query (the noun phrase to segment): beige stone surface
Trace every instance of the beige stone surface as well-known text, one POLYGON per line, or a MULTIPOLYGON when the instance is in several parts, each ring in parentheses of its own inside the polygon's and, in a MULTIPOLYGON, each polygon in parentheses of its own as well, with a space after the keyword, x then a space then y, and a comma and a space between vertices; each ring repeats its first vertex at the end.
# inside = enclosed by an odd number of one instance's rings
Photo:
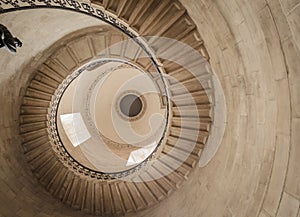
POLYGON ((286 194, 284 191, 282 198, 279 208, 278 212, 277 217, 287 217, 285 216, 293 217, 297 217, 298 212, 299 208, 299 201, 291 196, 292 195, 286 194))
POLYGON ((265 211, 261 211, 259 217, 270 217, 270 215, 266 213, 268 212, 265 211))
POLYGON ((300 199, 300 188, 299 184, 300 180, 300 166, 298 162, 296 161, 299 159, 300 151, 300 145, 299 147, 300 141, 299 135, 300 127, 300 120, 298 119, 293 119, 292 124, 292 132, 291 149, 290 160, 289 164, 287 177, 286 182, 286 191, 298 199, 300 199))
MULTIPOLYGON (((242 217, 295 217, 299 217, 300 183, 299 151, 300 137, 300 82, 299 17, 300 11, 299 0, 257 0, 253 1, 241 0, 180 0, 197 25, 209 54, 211 64, 219 78, 225 94, 227 110, 227 124, 225 134, 219 149, 212 161, 204 168, 196 168, 184 185, 167 199, 149 209, 128 216, 213 217, 231 216, 242 217)), ((13 109, 20 105, 19 98, 30 75, 20 71, 26 64, 38 57, 39 53, 65 34, 82 27, 97 24, 79 16, 66 19, 69 15, 56 15, 56 20, 47 27, 53 29, 54 37, 45 28, 45 21, 52 20, 48 12, 36 10, 17 14, 1 15, 1 22, 6 23, 15 34, 25 41, 30 41, 14 57, 0 49, 2 69, 0 73, 1 94, 0 101, 2 106, 0 114, 1 137, 0 142, 0 190, 1 216, 82 216, 82 212, 77 212, 54 199, 33 178, 22 153, 17 125, 18 119, 18 109, 13 109), (37 35, 45 40, 38 41, 31 35, 37 35), (28 20, 29 13, 36 18, 28 20), (27 30, 32 26, 36 27, 31 31, 27 30), (20 21, 27 19, 26 23, 20 21), (71 25, 74 21, 77 25, 71 25)))

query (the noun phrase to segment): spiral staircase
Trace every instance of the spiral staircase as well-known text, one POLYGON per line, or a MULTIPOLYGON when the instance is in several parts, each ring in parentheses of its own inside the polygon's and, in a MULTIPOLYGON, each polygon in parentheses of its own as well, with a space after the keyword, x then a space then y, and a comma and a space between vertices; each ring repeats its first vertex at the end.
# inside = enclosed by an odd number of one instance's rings
MULTIPOLYGON (((125 56, 132 51, 132 46, 118 46, 118 50, 113 48, 117 43, 127 43, 128 36, 120 31, 107 25, 103 25, 82 30, 66 36, 62 39, 48 58, 37 67, 27 88, 24 96, 20 114, 20 129, 24 151, 33 172, 44 187, 55 197, 76 209, 81 210, 87 213, 102 216, 116 216, 145 209, 154 205, 165 198, 182 185, 197 163, 208 138, 212 121, 212 102, 213 93, 209 73, 200 70, 195 74, 190 73, 189 70, 171 61, 161 58, 159 60, 166 78, 166 83, 169 93, 170 113, 168 126, 160 150, 156 154, 159 158, 151 160, 132 177, 125 180, 99 176, 87 172, 86 168, 78 162, 68 164, 67 153, 57 151, 49 130, 49 112, 61 84, 75 71, 85 64, 94 59, 109 58, 121 59, 137 65, 147 72, 153 69, 153 63, 150 58, 145 58, 145 53, 140 49, 136 49, 131 61, 125 56), (188 93, 193 98, 187 98, 188 93), (157 173, 159 178, 155 179, 157 173)), ((171 38, 188 45, 202 54, 206 60, 209 60, 206 50, 196 27, 183 6, 177 1, 164 0, 138 1, 128 0, 124 1, 92 1, 92 4, 114 14, 126 23, 141 36, 157 36, 171 38)), ((154 52, 172 52, 172 45, 159 44, 155 38, 145 39, 147 44, 154 52)), ((188 64, 193 65, 185 52, 170 54, 180 59, 186 60, 188 64)), ((162 78, 156 74, 152 75, 154 81, 162 78)), ((162 97, 163 107, 166 108, 166 99, 162 97)))
MULTIPOLYGON (((0 0, 0 21, 24 44, 14 55, 1 47, 0 96, 0 217, 63 217, 122 216, 149 217, 166 216, 179 217, 183 216, 220 217, 300 217, 300 184, 299 149, 300 112, 299 99, 300 69, 300 30, 299 26, 300 0, 264 0, 255 1, 233 0, 179 0, 188 12, 188 17, 182 5, 173 1, 117 1, 79 2, 75 5, 73 0, 0 0), (155 155, 130 175, 119 171, 124 176, 118 179, 98 169, 93 176, 91 168, 78 158, 63 151, 51 136, 51 109, 62 86, 73 74, 95 60, 113 56, 113 59, 123 60, 124 65, 136 65, 156 84, 166 84, 168 92, 160 103, 162 111, 170 111, 166 133, 155 155), (140 37, 141 31, 167 33, 174 38, 188 41, 189 45, 200 45, 199 51, 208 60, 220 82, 226 101, 226 111, 218 112, 218 87, 211 82, 209 74, 200 72, 198 67, 193 67, 194 59, 189 51, 177 52, 180 44, 153 37, 140 37), (198 162, 197 150, 190 152, 194 140, 189 132, 197 132, 209 135, 203 147, 197 144, 200 155, 199 166, 189 167, 190 163, 182 160, 185 155, 198 162), (205 164, 210 148, 216 144, 214 133, 219 130, 218 120, 225 115, 227 121, 222 120, 226 128, 219 150, 209 163, 205 164), (128 59, 128 48, 114 45, 126 44, 127 39, 149 51, 141 60, 128 59), (196 71, 197 76, 187 73, 175 63, 176 59, 186 61, 196 71), (105 41, 93 34, 103 35, 109 32, 115 34, 119 39, 105 41), (201 101, 201 96, 209 98, 210 104, 201 101), (71 156, 81 163, 74 167, 71 156), (192 106, 186 96, 194 96, 192 106), (195 22, 201 36, 197 32, 191 19, 195 22), (173 11, 173 16, 167 15, 169 10, 173 11), (105 55, 96 55, 105 50, 105 55), (195 99, 199 100, 194 110, 195 99), (154 58, 149 62, 149 54, 154 58), (159 162, 165 163, 158 167, 159 162), (199 90, 205 90, 206 95, 199 90), (205 46, 201 45, 202 38, 205 46)), ((132 143, 111 145, 112 151, 123 156, 123 151, 132 149, 132 143)))

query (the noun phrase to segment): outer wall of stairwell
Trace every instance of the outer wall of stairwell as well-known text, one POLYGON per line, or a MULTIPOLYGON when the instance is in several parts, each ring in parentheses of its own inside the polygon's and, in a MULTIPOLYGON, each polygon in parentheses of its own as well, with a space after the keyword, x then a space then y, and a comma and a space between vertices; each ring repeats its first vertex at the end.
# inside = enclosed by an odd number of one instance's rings
MULTIPOLYGON (((299 18, 299 1, 287 0, 258 1, 190 0, 181 0, 200 30, 211 59, 211 63, 220 76, 227 100, 228 112, 228 127, 220 150, 210 164, 204 168, 191 174, 185 185, 179 189, 168 199, 153 208, 127 216, 155 217, 160 216, 199 216, 206 217, 235 216, 244 217, 248 216, 265 217, 299 217, 299 170, 299 116, 300 112, 299 101, 299 70, 300 46, 298 22, 299 18)), ((42 17, 39 9, 20 13, 1 15, 1 22, 6 22, 12 31, 30 42, 35 38, 31 33, 38 32, 39 38, 45 39, 44 43, 38 40, 30 45, 30 49, 24 44, 18 55, 14 56, 14 61, 10 61, 12 57, 4 50, 0 50, 3 69, 0 82, 1 94, 1 151, 0 208, 2 216, 15 217, 40 216, 44 217, 57 216, 82 216, 82 212, 77 212, 55 199, 41 188, 39 183, 33 176, 23 155, 20 143, 18 125, 20 98, 25 93, 24 85, 31 70, 27 71, 23 68, 38 59, 42 48, 46 48, 60 38, 74 30, 90 25, 91 19, 66 12, 50 11, 44 10, 42 17), (51 30, 60 25, 68 28, 62 28, 55 34, 43 34, 45 21, 51 30), (72 21, 68 19, 72 15, 72 21), (55 15, 56 21, 52 19, 55 15)), ((92 208, 100 214, 103 200, 97 196, 98 205, 92 208)), ((89 185, 87 192, 102 191, 98 185, 89 185)), ((118 1, 134 8, 135 4, 128 1, 118 1)), ((129 18, 133 11, 129 11, 124 17, 129 18)), ((153 1, 146 1, 145 8, 149 4, 153 1)), ((124 205, 130 210, 131 204, 124 205)), ((68 173, 64 174, 69 180, 68 173)), ((122 12, 126 14, 127 8, 122 12)))

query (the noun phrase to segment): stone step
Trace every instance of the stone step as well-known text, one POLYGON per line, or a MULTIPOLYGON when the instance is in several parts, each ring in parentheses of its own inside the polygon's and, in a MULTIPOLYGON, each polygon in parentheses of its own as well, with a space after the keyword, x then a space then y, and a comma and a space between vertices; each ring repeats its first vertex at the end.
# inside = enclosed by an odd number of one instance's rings
MULTIPOLYGON (((118 6, 116 13, 120 19, 126 22, 127 23, 129 23, 129 18, 131 18, 135 15, 133 14, 136 13, 143 7, 138 7, 138 5, 139 1, 131 0, 123 0, 125 1, 121 1, 121 2, 118 6)), ((146 3, 145 1, 145 6, 148 2, 149 4, 151 1, 147 1, 146 3)))
POLYGON ((203 144, 205 144, 208 136, 208 133, 204 131, 200 131, 189 129, 180 128, 176 127, 171 127, 170 131, 170 135, 171 135, 177 138, 183 139, 188 141, 195 142, 203 144))
POLYGON ((124 213, 124 211, 122 207, 122 201, 119 190, 116 183, 114 182, 109 185, 110 189, 111 197, 112 197, 113 213, 115 215, 119 215, 124 213))
POLYGON ((182 118, 182 121, 190 121, 192 122, 193 120, 198 122, 199 120, 199 118, 211 118, 211 110, 209 104, 199 104, 201 105, 193 106, 187 106, 175 107, 175 106, 172 108, 174 121, 175 120, 181 120, 182 118))
POLYGON ((166 179, 171 183, 173 184, 171 185, 175 187, 173 188, 179 188, 182 184, 185 179, 185 178, 178 173, 174 171, 161 162, 160 161, 156 161, 153 165, 153 166, 159 173, 163 175, 165 179, 166 179))
POLYGON ((36 145, 35 147, 28 151, 25 151, 25 154, 28 160, 32 160, 39 156, 39 155, 43 155, 45 152, 49 151, 49 147, 50 147, 49 141, 46 142, 42 144, 36 145))
POLYGON ((109 1, 107 0, 97 0, 94 2, 99 2, 97 3, 103 7, 105 8, 103 9, 106 9, 109 1))
POLYGON ((93 207, 94 201, 94 183, 91 181, 87 181, 86 186, 86 194, 82 204, 82 210, 88 213, 93 214, 94 212, 94 205, 93 207))
POLYGON ((169 152, 171 151, 165 151, 165 149, 162 153, 171 157, 181 162, 186 165, 190 168, 194 168, 196 164, 197 163, 193 157, 184 155, 182 154, 178 151, 174 152, 175 151, 169 152))
POLYGON ((171 96, 171 100, 176 104, 177 101, 180 101, 186 99, 186 100, 188 99, 192 99, 190 100, 196 99, 200 97, 205 97, 206 100, 207 98, 207 91, 201 90, 203 91, 191 92, 185 92, 171 96))
POLYGON ((72 180, 69 184, 67 188, 67 190, 64 196, 63 201, 65 203, 71 206, 73 202, 73 201, 75 198, 78 190, 80 186, 80 178, 76 176, 74 176, 72 180))
MULTIPOLYGON (((191 114, 186 115, 184 112, 178 113, 180 112, 176 113, 176 115, 173 115, 174 119, 177 118, 181 119, 182 122, 185 121, 197 122, 197 124, 200 120, 200 124, 209 124, 209 126, 212 122, 212 118, 208 117, 209 116, 200 115, 196 116, 198 115, 188 116, 189 115, 193 115, 191 114)), ((207 130, 204 129, 199 129, 205 131, 207 130)), ((198 127, 195 128, 198 129, 198 127)), ((188 124, 183 124, 186 125, 188 124)))
POLYGON ((49 142, 49 140, 48 135, 44 135, 40 137, 38 137, 35 139, 28 141, 23 142, 22 145, 25 153, 30 151, 45 143, 49 142))
POLYGON ((50 70, 54 72, 59 76, 63 78, 67 77, 69 74, 68 68, 74 69, 72 68, 76 67, 76 62, 75 58, 71 56, 69 51, 67 47, 63 47, 65 48, 60 49, 55 53, 45 62, 44 61, 44 66, 45 66, 50 70), (64 60, 66 65, 71 65, 71 67, 65 67, 65 65, 63 64, 64 60))
POLYGON ((134 183, 134 184, 142 197, 145 203, 148 207, 153 205, 157 203, 158 201, 155 197, 155 196, 152 192, 145 184, 146 183, 141 182, 138 182, 134 183))
POLYGON ((43 136, 48 135, 47 131, 48 130, 44 128, 44 129, 37 130, 32 132, 29 132, 22 134, 22 138, 23 142, 28 142, 43 136))
POLYGON ((87 182, 89 182, 85 179, 83 179, 79 178, 79 182, 76 189, 75 188, 75 193, 71 203, 71 206, 76 209, 80 209, 80 211, 83 207, 84 201, 86 197, 87 189, 87 182))
POLYGON ((59 162, 52 158, 52 159, 47 165, 43 167, 43 169, 38 172, 39 181, 45 186, 48 186, 51 181, 60 167, 60 162, 59 162))
POLYGON ((20 125, 20 132, 21 134, 34 131, 41 129, 47 128, 47 122, 45 121, 38 121, 40 122, 36 122, 25 124, 20 125))
MULTIPOLYGON (((197 80, 194 74, 193 74, 187 70, 181 67, 178 67, 178 68, 171 70, 166 71, 166 73, 169 75, 166 77, 170 85, 170 88, 173 90, 181 88, 184 86, 184 81, 195 80, 197 80)), ((200 85, 199 87, 199 82, 197 82, 198 87, 202 89, 203 89, 200 85)))
POLYGON ((164 148, 164 151, 167 152, 171 151, 176 152, 180 155, 180 154, 186 156, 186 154, 189 154, 188 158, 189 157, 193 159, 193 160, 197 160, 198 159, 200 150, 203 149, 204 146, 201 144, 196 144, 198 143, 192 144, 194 143, 188 143, 184 141, 180 140, 174 144, 174 141, 173 141, 168 138, 164 148))
POLYGON ((104 197, 102 187, 102 183, 98 182, 94 182, 94 210, 93 214, 100 216, 102 216, 104 212, 104 197))
POLYGON ((50 174, 51 170, 53 173, 53 168, 55 168, 56 163, 55 159, 51 158, 47 158, 44 162, 42 162, 40 166, 39 166, 34 170, 34 174, 36 175, 39 180, 43 185, 48 183, 50 181, 46 179, 49 178, 49 172, 50 174))
POLYGON ((162 189, 163 189, 165 195, 168 196, 175 190, 173 185, 172 182, 168 181, 164 176, 163 178, 160 178, 153 181, 156 182, 161 188, 162 189))
POLYGON ((58 189, 60 189, 63 184, 64 180, 68 173, 68 170, 64 167, 59 166, 52 178, 49 181, 48 186, 47 184, 46 188, 50 193, 55 194, 55 193, 57 194, 58 189))
MULTIPOLYGON (((162 34, 162 36, 169 38, 171 38, 175 40, 180 41, 182 40, 189 35, 193 35, 193 32, 191 31, 195 30, 196 26, 191 19, 191 18, 188 17, 186 13, 183 14, 177 22, 173 23, 172 28, 169 28, 167 31, 162 34)), ((172 47, 169 48, 172 49, 172 47)))
POLYGON ((150 176, 147 174, 142 174, 144 175, 139 178, 142 180, 145 185, 153 195, 157 201, 161 201, 161 200, 166 197, 165 196, 163 189, 155 182, 151 181, 146 181, 148 180, 150 180, 145 178, 150 176))
POLYGON ((147 17, 147 19, 144 23, 140 23, 139 32, 142 35, 155 35, 155 31, 156 33, 158 28, 159 29, 168 24, 168 21, 174 17, 174 12, 179 12, 181 8, 178 8, 176 4, 175 4, 169 0, 164 0, 166 1, 161 1, 159 5, 155 8, 150 8, 153 10, 151 16, 147 17))
POLYGON ((187 126, 187 128, 196 129, 198 129, 202 131, 206 131, 208 132, 210 128, 210 123, 206 123, 201 121, 202 119, 201 117, 197 118, 190 118, 182 117, 184 118, 178 117, 174 117, 173 116, 171 125, 175 127, 183 127, 187 126))
POLYGON ((178 41, 179 41, 191 34, 193 34, 193 32, 192 32, 196 27, 195 25, 190 18, 189 19, 185 12, 175 23, 173 23, 172 27, 161 33, 161 36, 172 39, 173 40, 164 40, 166 39, 161 40, 161 38, 157 37, 151 38, 148 42, 157 52, 161 57, 164 56, 172 57, 172 58, 176 55, 178 55, 178 41))
POLYGON ((162 154, 163 157, 159 158, 158 161, 159 161, 163 164, 179 174, 186 179, 191 171, 192 167, 189 166, 183 163, 177 159, 170 156, 171 155, 162 154))
POLYGON ((157 24, 150 27, 152 27, 152 28, 141 33, 141 34, 146 35, 150 35, 160 36, 165 34, 168 30, 173 29, 173 25, 177 22, 183 17, 186 12, 186 10, 178 5, 179 4, 173 3, 175 4, 171 4, 170 7, 166 10, 164 12, 160 18, 158 19, 157 20, 157 24))
POLYGON ((104 209, 104 214, 109 215, 111 215, 113 211, 112 209, 113 207, 112 194, 111 196, 110 188, 109 184, 105 182, 105 183, 102 184, 102 193, 104 209))
POLYGON ((131 1, 125 0, 121 1, 123 0, 119 0, 115 1, 109 1, 108 3, 107 10, 112 12, 113 13, 118 15, 119 18, 120 16, 120 15, 125 9, 126 11, 126 5, 130 4, 131 1))
POLYGON ((42 114, 44 115, 48 113, 48 108, 46 107, 29 106, 28 106, 23 105, 21 106, 21 110, 20 114, 25 115, 30 114, 28 115, 32 114, 37 115, 42 114))
MULTIPOLYGON (((210 127, 210 123, 204 122, 202 122, 203 117, 196 118, 192 118, 194 119, 184 117, 182 118, 176 118, 172 119, 171 126, 177 129, 182 129, 194 131, 202 133, 206 133, 208 132, 210 127)), ((208 119, 209 119, 209 117, 205 117, 208 119)))
POLYGON ((145 208, 146 205, 140 193, 134 184, 135 183, 129 182, 125 182, 125 185, 128 190, 129 194, 134 205, 135 212, 136 211, 140 210, 144 208, 145 208))
POLYGON ((193 168, 196 164, 197 162, 198 156, 193 154, 193 150, 195 149, 192 149, 189 151, 177 148, 177 146, 171 146, 167 144, 164 146, 163 153, 164 154, 165 154, 182 161, 183 162, 187 165, 193 168))
POLYGON ((186 91, 193 92, 201 90, 210 90, 213 88, 210 74, 198 75, 191 75, 191 73, 183 73, 181 74, 176 74, 169 77, 168 76, 168 80, 170 84, 170 89, 175 93, 180 91, 182 92, 186 91))
MULTIPOLYGON (((167 183, 167 187, 166 185, 164 189, 162 186, 161 186, 164 191, 165 194, 168 195, 175 189, 177 188, 175 182, 171 180, 166 178, 165 174, 162 172, 166 172, 162 170, 161 163, 157 162, 155 162, 152 164, 153 170, 149 171, 150 172, 152 177, 157 177, 156 180, 164 179, 160 182, 167 183)), ((162 153, 163 155, 163 152, 162 153)))
POLYGON ((35 158, 29 160, 29 164, 30 163, 34 173, 38 173, 42 168, 52 160, 53 160, 53 154, 52 156, 51 152, 42 152, 44 153, 35 156, 35 158))
POLYGON ((29 87, 30 88, 27 88, 25 96, 26 96, 38 99, 46 100, 50 101, 52 97, 52 94, 47 93, 39 90, 33 89, 29 87))
POLYGON ((54 93, 57 87, 58 86, 51 85, 53 86, 50 86, 47 84, 41 82, 37 80, 32 80, 29 86, 30 87, 33 89, 39 90, 47 93, 52 94, 54 93))
MULTIPOLYGON (((155 1, 148 1, 152 3, 147 5, 145 5, 145 9, 143 10, 137 11, 140 13, 136 13, 132 14, 135 15, 130 19, 129 20, 129 24, 131 27, 142 35, 143 35, 143 33, 146 29, 150 29, 152 24, 154 20, 158 19, 159 14, 161 14, 163 10, 167 7, 170 2, 170 0, 161 1, 157 0, 153 0, 155 1)), ((140 3, 141 7, 144 7, 143 2, 140 3)), ((153 34, 148 34, 151 35, 153 34)))
POLYGON ((48 77, 57 82, 60 83, 64 80, 64 77, 62 76, 54 70, 50 68, 50 67, 45 64, 43 64, 39 66, 38 71, 39 74, 43 74, 43 75, 48 77))
POLYGON ((170 99, 172 100, 172 104, 176 107, 183 106, 193 106, 198 105, 209 104, 209 100, 207 96, 205 95, 198 95, 192 98, 188 97, 190 98, 174 99, 170 99))
POLYGON ((205 90, 200 86, 199 88, 199 83, 197 84, 198 88, 197 90, 194 86, 189 86, 191 87, 181 85, 181 87, 175 88, 170 88, 170 92, 172 97, 177 97, 182 95, 186 95, 189 96, 188 94, 192 95, 193 94, 198 92, 201 93, 206 94, 208 90, 209 89, 205 89, 205 90))
POLYGON ((65 174, 63 173, 61 174, 65 176, 59 176, 58 179, 62 179, 63 180, 59 182, 60 184, 60 186, 57 186, 56 190, 54 192, 54 196, 57 196, 61 201, 65 201, 69 193, 71 187, 73 183, 73 181, 75 177, 72 171, 69 171, 65 174))
MULTIPOLYGON (((57 80, 44 74, 40 72, 39 72, 35 75, 34 80, 35 80, 44 84, 53 88, 57 88, 58 86, 62 81, 62 80, 57 81, 57 80)), ((60 77, 60 76, 57 72, 53 71, 54 74, 60 77)))
POLYGON ((44 64, 48 66, 50 69, 54 71, 59 75, 65 78, 66 77, 78 67, 79 65, 78 61, 77 61, 75 56, 71 53, 69 48, 66 46, 64 46, 51 56, 44 64))
POLYGON ((190 141, 169 135, 167 139, 167 141, 166 145, 172 146, 172 147, 176 146, 178 148, 187 152, 192 152, 192 154, 197 155, 199 158, 202 149, 204 148, 204 144, 199 142, 195 143, 194 141, 190 141))
POLYGON ((22 125, 25 124, 29 124, 39 122, 46 122, 47 120, 47 116, 44 114, 29 114, 27 115, 20 115, 20 122, 22 125))
MULTIPOLYGON (((195 29, 189 34, 185 36, 187 37, 185 37, 180 40, 181 42, 186 44, 193 48, 194 49, 198 51, 199 47, 203 46, 204 43, 201 37, 196 29, 195 29)), ((208 60, 206 56, 204 56, 206 60, 208 60)))
POLYGON ((26 95, 23 99, 23 105, 28 106, 44 107, 47 107, 48 108, 50 104, 51 103, 47 100, 38 99, 30 97, 26 97, 26 95))
POLYGON ((128 190, 127 187, 124 182, 119 182, 118 184, 117 182, 117 187, 120 194, 121 199, 123 208, 125 212, 131 212, 135 210, 134 203, 128 190))

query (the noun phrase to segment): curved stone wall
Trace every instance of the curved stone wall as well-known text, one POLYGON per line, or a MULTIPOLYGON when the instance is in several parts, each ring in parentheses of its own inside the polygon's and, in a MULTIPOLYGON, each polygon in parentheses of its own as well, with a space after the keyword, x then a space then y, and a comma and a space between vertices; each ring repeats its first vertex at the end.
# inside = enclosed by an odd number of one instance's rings
MULTIPOLYGON (((237 0, 224 1, 220 0, 181 0, 200 30, 210 57, 211 64, 219 77, 225 93, 227 108, 227 124, 224 138, 217 154, 205 168, 197 168, 184 185, 169 198, 148 210, 137 213, 131 216, 187 216, 228 217, 233 216, 244 217, 248 216, 263 217, 299 217, 300 184, 299 180, 300 168, 299 163, 300 97, 299 93, 300 77, 300 34, 299 27, 300 5, 299 0, 255 0, 251 1, 237 0)), ((35 181, 23 158, 17 128, 18 112, 15 108, 19 105, 19 92, 27 75, 18 71, 26 61, 30 48, 23 47, 14 58, 20 58, 14 64, 9 61, 12 57, 4 50, 0 50, 2 70, 0 74, 1 86, 1 115, 0 123, 1 129, 0 188, 1 216, 83 216, 77 212, 51 198, 35 181)), ((21 34, 21 23, 16 22, 11 28, 15 35, 21 34)), ((17 19, 16 14, 1 15, 1 22, 17 19)), ((51 44, 40 44, 36 49, 36 54, 51 44)), ((32 20, 25 25, 31 26, 40 20, 32 20)))

